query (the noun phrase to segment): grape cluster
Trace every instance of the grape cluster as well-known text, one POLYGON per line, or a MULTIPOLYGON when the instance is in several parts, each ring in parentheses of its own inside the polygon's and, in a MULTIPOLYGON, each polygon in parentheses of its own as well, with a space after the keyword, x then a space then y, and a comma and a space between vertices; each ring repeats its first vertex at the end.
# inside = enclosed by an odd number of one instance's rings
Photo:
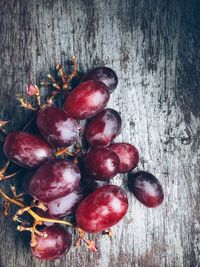
MULTIPOLYGON (((118 85, 118 79, 116 73, 108 67, 98 67, 88 72, 82 79, 77 87, 67 92, 62 109, 54 106, 54 98, 58 93, 61 85, 49 76, 54 88, 52 96, 48 98, 47 104, 42 105, 40 99, 40 92, 37 86, 29 84, 27 88, 27 95, 36 97, 39 104, 37 109, 23 99, 19 99, 22 105, 37 112, 36 123, 40 136, 24 130, 11 132, 6 136, 3 148, 6 156, 9 160, 25 169, 29 170, 23 180, 24 191, 32 197, 34 205, 25 206, 24 201, 20 201, 16 194, 14 199, 8 198, 13 203, 21 207, 15 217, 16 221, 26 210, 35 220, 33 227, 18 226, 19 231, 30 230, 32 234, 31 243, 31 248, 33 255, 41 259, 50 260, 60 258, 70 249, 72 242, 72 235, 60 224, 66 224, 77 228, 80 236, 77 242, 84 241, 92 251, 96 251, 96 246, 93 242, 86 239, 84 232, 91 233, 103 232, 110 234, 109 228, 118 223, 126 214, 128 207, 128 198, 126 193, 120 186, 109 184, 113 177, 120 173, 129 173, 129 188, 138 200, 148 207, 156 207, 162 203, 164 196, 162 187, 158 180, 151 174, 144 171, 130 172, 138 166, 139 154, 136 147, 125 142, 113 143, 114 139, 121 131, 122 121, 120 115, 115 109, 105 108, 109 100, 110 95, 118 85), (73 214, 70 222, 61 218, 73 214)), ((62 84, 62 90, 68 88, 71 77, 67 76, 59 64, 57 68, 62 84)), ((6 195, 0 191, 1 195, 6 195)))

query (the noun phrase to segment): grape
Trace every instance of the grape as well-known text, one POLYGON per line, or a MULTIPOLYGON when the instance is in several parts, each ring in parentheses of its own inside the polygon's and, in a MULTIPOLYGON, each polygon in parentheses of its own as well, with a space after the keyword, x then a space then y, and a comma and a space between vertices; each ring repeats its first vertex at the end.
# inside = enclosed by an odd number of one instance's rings
POLYGON ((67 253, 71 246, 72 242, 72 238, 71 234, 67 232, 64 227, 63 227, 59 225, 54 225, 47 227, 46 227, 39 231, 47 234, 47 237, 43 237, 37 234, 36 235, 36 239, 37 243, 35 246, 31 247, 32 254, 38 258, 40 259, 47 260, 54 260, 62 257, 67 253))
POLYGON ((125 192, 119 187, 115 185, 106 185, 98 189, 85 198, 78 207, 75 214, 77 224, 82 230, 87 232, 92 233, 100 232, 116 224, 123 218, 127 211, 128 207, 128 200, 125 192))
POLYGON ((126 143, 114 143, 110 145, 109 148, 110 149, 115 152, 118 156, 120 161, 119 166, 119 170, 117 170, 121 173, 124 173, 129 171, 133 169, 138 165, 139 159, 139 155, 138 151, 133 145, 126 143))
POLYGON ((75 210, 78 205, 84 197, 83 190, 80 188, 76 190, 65 196, 64 197, 53 200, 51 202, 47 203, 48 213, 51 217, 57 218, 62 217, 66 215, 72 214, 75 210))
POLYGON ((5 140, 3 149, 5 154, 8 158, 10 160, 16 164, 24 168, 35 168, 39 166, 50 158, 51 158, 52 154, 51 150, 47 143, 41 138, 33 134, 21 131, 15 131, 9 134, 8 134, 5 140))
POLYGON ((48 108, 43 108, 38 112, 37 117, 37 125, 42 135, 47 142, 54 147, 58 147, 69 146, 73 144, 77 139, 79 134, 78 126, 75 120, 68 118, 64 111, 54 107, 46 107, 48 108))
POLYGON ((109 145, 113 139, 117 136, 121 128, 121 118, 118 112, 112 109, 105 109, 99 113, 94 117, 91 120, 87 125, 85 131, 85 135, 86 139, 88 142, 92 147, 105 146, 109 145))
POLYGON ((58 198, 63 197, 72 192, 78 187, 80 179, 80 173, 79 169, 76 165, 69 161, 61 159, 54 159, 42 165, 39 169, 38 168, 30 180, 28 184, 28 192, 35 198, 42 202, 47 203, 53 200, 58 198))
POLYGON ((97 180, 108 180, 112 178, 117 174, 119 166, 119 157, 112 150, 105 148, 94 148, 87 153, 85 159, 85 169, 90 178, 93 178, 97 180))
POLYGON ((163 202, 164 196, 163 190, 161 185, 157 178, 151 174, 147 172, 143 171, 140 171, 136 173, 132 173, 129 178, 129 185, 130 189, 138 200, 148 207, 155 207, 159 205, 163 202))
POLYGON ((105 67, 98 67, 91 70, 83 77, 82 82, 90 80, 97 80, 102 82, 107 86, 110 93, 112 93, 117 86, 118 82, 118 78, 116 74, 111 68, 105 67))
POLYGON ((99 81, 88 81, 80 84, 80 85, 70 92, 65 101, 64 106, 64 110, 68 116, 73 118, 76 119, 85 119, 94 115, 105 107, 109 99, 109 93, 107 89, 106 85, 99 81))

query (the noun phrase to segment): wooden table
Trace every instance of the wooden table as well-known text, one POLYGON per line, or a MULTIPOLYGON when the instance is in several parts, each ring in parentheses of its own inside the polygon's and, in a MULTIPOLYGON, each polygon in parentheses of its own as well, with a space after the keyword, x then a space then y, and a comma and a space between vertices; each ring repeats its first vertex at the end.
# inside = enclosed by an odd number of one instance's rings
MULTIPOLYGON (((117 90, 112 94, 109 106, 119 110, 123 120, 123 130, 117 140, 133 143, 140 150, 140 163, 138 168, 151 172, 159 178, 164 188, 165 198, 163 205, 156 209, 149 209, 140 204, 128 190, 129 210, 126 218, 113 229, 114 237, 111 242, 107 237, 95 237, 99 249, 98 253, 90 253, 84 246, 80 249, 72 248, 63 260, 46 263, 33 258, 22 238, 22 234, 15 231, 16 224, 1 217, 0 222, 0 267, 63 267, 67 266, 78 267, 164 267, 191 267, 200 266, 199 235, 199 201, 200 151, 199 147, 200 123, 200 14, 199 1, 184 1, 106 0, 46 1, 38 0, 32 1, 20 0, 0 0, 0 71, 1 83, 0 96, 1 118, 11 120, 8 130, 20 129, 32 114, 20 108, 15 96, 17 94, 23 95, 28 81, 39 82, 51 71, 53 73, 55 63, 61 62, 65 65, 72 55, 77 55, 80 71, 84 72, 95 66, 105 65, 114 69, 120 78, 117 90)), ((127 175, 118 175, 112 182, 127 189, 127 175)))

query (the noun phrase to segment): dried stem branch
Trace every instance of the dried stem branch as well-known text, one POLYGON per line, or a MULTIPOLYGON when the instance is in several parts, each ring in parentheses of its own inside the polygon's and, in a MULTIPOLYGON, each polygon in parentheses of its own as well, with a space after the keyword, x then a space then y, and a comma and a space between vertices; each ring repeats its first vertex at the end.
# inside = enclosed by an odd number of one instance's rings
POLYGON ((47 218, 40 216, 34 212, 31 208, 32 207, 27 207, 21 202, 15 199, 10 197, 6 194, 4 192, 1 187, 0 189, 0 194, 4 199, 13 204, 22 208, 22 211, 20 213, 24 214, 23 213, 23 211, 29 213, 35 220, 35 221, 39 223, 40 222, 45 223, 43 222, 57 223, 67 225, 73 227, 75 226, 71 223, 67 221, 54 219, 48 218, 47 218))

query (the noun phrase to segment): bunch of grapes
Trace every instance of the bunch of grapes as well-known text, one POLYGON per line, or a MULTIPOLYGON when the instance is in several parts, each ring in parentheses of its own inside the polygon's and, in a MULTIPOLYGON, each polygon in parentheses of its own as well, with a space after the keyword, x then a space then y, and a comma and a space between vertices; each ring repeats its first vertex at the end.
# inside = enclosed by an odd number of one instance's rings
MULTIPOLYGON (((41 259, 50 260, 62 257, 70 248, 72 244, 72 236, 64 226, 76 228, 79 235, 76 245, 80 245, 83 241, 91 251, 96 251, 97 247, 93 241, 86 239, 85 233, 103 233, 111 236, 111 227, 119 222, 126 214, 128 207, 128 198, 126 192, 118 186, 111 184, 113 177, 120 173, 129 173, 129 188, 138 200, 148 207, 156 207, 162 203, 164 196, 162 187, 158 180, 151 174, 145 171, 133 172, 139 161, 139 153, 135 146, 126 142, 114 143, 114 139, 121 131, 122 123, 120 115, 115 109, 105 108, 109 100, 110 94, 117 88, 118 80, 116 73, 108 67, 98 67, 88 72, 74 89, 71 89, 71 82, 77 75, 77 64, 75 58, 73 58, 74 71, 68 76, 60 64, 56 66, 58 76, 56 80, 48 74, 49 83, 45 82, 41 85, 51 86, 51 92, 43 105, 39 88, 31 83, 27 85, 26 94, 36 99, 36 106, 19 97, 21 106, 36 112, 36 125, 39 131, 37 135, 27 131, 27 127, 20 131, 15 131, 6 135, 3 147, 4 153, 9 160, 0 172, 1 181, 19 174, 19 172, 5 176, 5 172, 11 162, 19 166, 24 170, 28 170, 23 179, 23 186, 25 193, 16 194, 16 187, 11 187, 13 197, 9 196, 0 189, 1 196, 5 199, 4 206, 4 215, 8 214, 8 209, 11 203, 16 205, 20 208, 12 218, 19 223, 17 227, 18 231, 31 231, 31 240, 30 244, 33 255, 41 259), (33 225, 22 220, 24 212, 33 217, 33 225), (55 99, 61 95, 62 108, 55 107, 55 99)), ((5 132, 4 126, 6 122, 0 121, 1 130, 5 132)))

